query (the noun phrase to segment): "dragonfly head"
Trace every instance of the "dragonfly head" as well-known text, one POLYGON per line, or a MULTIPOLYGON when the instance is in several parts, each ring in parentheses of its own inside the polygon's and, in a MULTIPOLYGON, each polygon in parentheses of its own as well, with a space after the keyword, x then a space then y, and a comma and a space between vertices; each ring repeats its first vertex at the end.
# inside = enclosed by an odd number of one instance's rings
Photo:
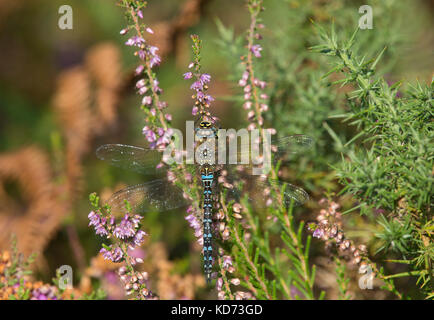
POLYGON ((195 131, 196 131, 196 137, 200 139, 207 138, 215 138, 216 136, 216 129, 210 121, 202 120, 199 124, 195 131))

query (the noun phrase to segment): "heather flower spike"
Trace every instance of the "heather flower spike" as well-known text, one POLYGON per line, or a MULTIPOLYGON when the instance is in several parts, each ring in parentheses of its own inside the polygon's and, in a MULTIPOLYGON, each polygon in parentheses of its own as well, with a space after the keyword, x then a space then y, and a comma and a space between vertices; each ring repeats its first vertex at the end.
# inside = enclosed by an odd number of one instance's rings
POLYGON ((210 95, 206 93, 209 88, 208 84, 211 82, 211 76, 206 73, 202 73, 200 59, 201 61, 201 52, 202 42, 198 35, 192 35, 191 38, 193 43, 192 47, 193 51, 193 60, 188 66, 189 69, 193 69, 193 71, 188 71, 183 75, 184 79, 194 79, 194 81, 189 88, 194 91, 193 97, 196 101, 192 109, 192 115, 197 115, 198 114, 202 116, 206 119, 215 120, 211 116, 210 112, 208 111, 210 104, 215 99, 210 95))
POLYGON ((121 34, 127 34, 126 30, 134 30, 136 34, 130 36, 130 38, 126 41, 125 45, 139 48, 133 54, 139 58, 140 62, 134 73, 140 77, 137 83, 137 93, 141 96, 142 108, 146 116, 145 121, 150 125, 143 132, 151 147, 165 149, 169 143, 167 138, 155 140, 153 137, 157 136, 157 130, 162 128, 166 133, 170 126, 172 116, 164 111, 167 107, 167 103, 161 100, 161 95, 163 91, 159 86, 159 82, 153 70, 155 67, 159 66, 161 62, 161 58, 158 53, 159 49, 157 46, 153 45, 146 40, 146 36, 155 32, 149 27, 145 27, 138 21, 143 18, 143 10, 146 6, 146 2, 140 1, 126 1, 127 13, 133 24, 127 28, 122 30, 121 34))
POLYGON ((143 218, 139 215, 130 213, 131 209, 128 202, 125 203, 125 210, 127 213, 117 223, 114 216, 110 214, 110 208, 101 208, 99 204, 99 197, 95 194, 91 194, 90 199, 93 206, 94 210, 89 213, 89 225, 94 227, 96 234, 100 235, 108 240, 112 239, 112 244, 108 245, 104 244, 100 251, 104 259, 117 263, 124 262, 127 266, 121 266, 117 272, 125 288, 127 295, 134 296, 138 299, 147 299, 152 298, 152 294, 147 289, 147 284, 143 277, 137 277, 141 273, 136 271, 133 266, 144 261, 140 258, 134 257, 130 253, 141 246, 145 240, 147 233, 141 229, 140 221, 143 218), (147 292, 146 296, 142 292, 147 292))

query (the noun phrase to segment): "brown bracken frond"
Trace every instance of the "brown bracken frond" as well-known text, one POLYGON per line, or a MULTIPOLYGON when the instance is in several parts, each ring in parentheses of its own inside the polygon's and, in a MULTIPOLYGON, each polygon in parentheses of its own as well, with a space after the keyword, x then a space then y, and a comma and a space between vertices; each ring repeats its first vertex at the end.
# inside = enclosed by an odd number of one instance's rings
POLYGON ((112 126, 115 124, 116 114, 116 108, 119 101, 120 91, 122 87, 122 76, 120 58, 120 50, 113 44, 108 42, 99 44, 91 48, 86 55, 86 66, 90 73, 96 84, 95 102, 99 121, 96 121, 93 128, 95 132, 99 134, 107 128, 112 126))
POLYGON ((0 0, 0 25, 1 27, 1 23, 6 20, 5 18, 11 13, 24 5, 24 1, 18 0, 12 1, 4 0, 0 0))
POLYGON ((37 147, 27 147, 20 150, 0 155, 0 201, 1 205, 0 210, 0 247, 5 249, 9 247, 11 234, 16 234, 19 240, 19 250, 27 255, 34 252, 41 253, 53 234, 57 229, 66 213, 65 207, 60 204, 58 191, 53 183, 53 177, 47 155, 37 147), (21 199, 8 194, 6 186, 8 182, 14 182, 18 185, 21 199))
POLYGON ((205 7, 212 0, 188 0, 183 5, 178 15, 172 20, 159 22, 153 25, 152 28, 155 32, 150 38, 151 42, 160 48, 159 54, 164 57, 173 52, 178 56, 179 52, 178 48, 181 47, 185 38, 185 33, 187 29, 197 24, 203 12, 205 7))
POLYGON ((74 197, 79 189, 79 182, 82 174, 81 157, 89 150, 92 131, 92 114, 90 108, 90 80, 87 71, 81 67, 75 67, 64 72, 59 76, 57 88, 53 103, 55 111, 58 117, 66 142, 66 163, 67 189, 70 197, 74 197))
POLYGON ((194 299, 197 288, 205 286, 205 281, 202 274, 187 274, 183 276, 172 272, 175 264, 168 260, 167 251, 163 243, 156 243, 150 244, 146 251, 150 253, 149 256, 150 261, 145 262, 150 264, 145 264, 145 268, 150 271, 151 277, 149 277, 157 282, 154 285, 160 299, 166 300, 167 299, 194 299))

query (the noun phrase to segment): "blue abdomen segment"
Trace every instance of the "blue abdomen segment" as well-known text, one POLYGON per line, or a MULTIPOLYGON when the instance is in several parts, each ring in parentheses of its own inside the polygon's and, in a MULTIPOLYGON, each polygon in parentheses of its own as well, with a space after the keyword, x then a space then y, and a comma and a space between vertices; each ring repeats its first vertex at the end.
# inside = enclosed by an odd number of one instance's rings
POLYGON ((212 264, 213 260, 212 255, 213 250, 212 247, 212 206, 212 202, 211 198, 212 192, 212 186, 214 175, 212 174, 201 174, 202 179, 204 196, 203 203, 203 257, 204 271, 207 283, 211 281, 212 264))

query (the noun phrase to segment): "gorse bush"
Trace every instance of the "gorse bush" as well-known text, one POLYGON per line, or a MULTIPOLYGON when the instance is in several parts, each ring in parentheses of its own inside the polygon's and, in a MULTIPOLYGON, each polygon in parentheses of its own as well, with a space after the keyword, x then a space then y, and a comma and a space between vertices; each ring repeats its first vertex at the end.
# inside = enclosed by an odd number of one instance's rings
POLYGON ((368 60, 359 57, 351 50, 357 38, 357 31, 348 41, 339 42, 333 29, 330 35, 320 28, 320 34, 324 44, 313 47, 313 50, 336 58, 334 68, 329 72, 342 72, 344 76, 332 84, 352 85, 354 89, 348 93, 348 101, 349 109, 347 113, 335 116, 357 127, 357 134, 346 143, 347 149, 345 153, 347 158, 335 167, 338 176, 344 187, 341 192, 350 193, 359 204, 361 214, 369 214, 373 209, 382 214, 377 220, 383 229, 376 235, 381 241, 377 251, 396 252, 403 258, 402 263, 409 263, 415 270, 410 274, 419 276, 418 284, 429 292, 432 288, 432 256, 433 217, 431 212, 433 191, 433 158, 434 154, 433 135, 433 105, 432 96, 434 83, 423 85, 418 83, 403 93, 399 92, 401 83, 390 85, 382 78, 375 75, 375 68, 381 60, 382 52, 375 58, 368 60))

